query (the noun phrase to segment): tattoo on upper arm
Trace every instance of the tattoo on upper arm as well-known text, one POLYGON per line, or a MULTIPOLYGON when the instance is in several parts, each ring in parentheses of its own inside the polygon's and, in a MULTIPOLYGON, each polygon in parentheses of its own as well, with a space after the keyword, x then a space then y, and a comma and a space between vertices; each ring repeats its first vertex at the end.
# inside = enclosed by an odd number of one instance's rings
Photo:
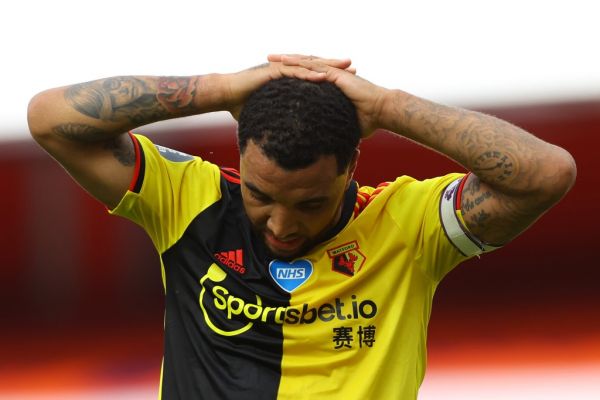
POLYGON ((465 197, 462 203, 462 209, 464 212, 468 212, 472 210, 477 206, 481 204, 486 200, 492 197, 492 195, 491 191, 487 191, 482 193, 475 197, 465 197))
POLYGON ((136 158, 135 151, 133 144, 130 138, 126 135, 122 135, 106 142, 104 148, 112 151, 113 156, 124 166, 131 166, 135 165, 136 158))
POLYGON ((462 192, 461 199, 461 211, 469 230, 485 243, 499 245, 506 243, 527 226, 538 213, 523 208, 521 203, 515 198, 494 191, 489 185, 484 183, 475 175, 471 175, 462 192))
POLYGON ((477 176, 471 176, 463 189, 461 199, 461 209, 465 218, 469 222, 469 227, 473 230, 479 228, 485 228, 488 221, 492 216, 490 208, 484 207, 486 202, 494 197, 494 195, 490 189, 482 186, 481 182, 477 176))
POLYGON ((85 124, 64 124, 53 127, 53 132, 69 140, 81 143, 103 143, 104 148, 110 150, 115 158, 124 166, 131 166, 135 164, 135 150, 131 139, 126 135, 122 135, 106 140, 106 133, 101 129, 85 124))
POLYGON ((118 121, 124 119, 135 124, 146 124, 167 118, 173 113, 182 113, 189 109, 195 94, 198 77, 161 77, 154 83, 138 77, 115 77, 106 79, 73 85, 65 90, 65 97, 68 103, 81 113, 95 119, 106 121, 118 121))
POLYGON ((96 142, 106 138, 106 133, 102 129, 85 124, 71 123, 67 123, 56 126, 52 128, 53 132, 65 138, 70 140, 92 142, 96 142))
POLYGON ((476 207, 484 203, 488 199, 492 198, 493 196, 492 192, 489 189, 484 191, 481 190, 481 183, 479 179, 471 178, 468 183, 463 189, 462 199, 462 203, 461 207, 464 212, 468 212, 472 210, 476 207))
POLYGON ((486 221, 490 218, 491 214, 488 213, 484 210, 480 210, 469 217, 470 222, 472 223, 471 227, 478 227, 482 228, 486 227, 486 221))

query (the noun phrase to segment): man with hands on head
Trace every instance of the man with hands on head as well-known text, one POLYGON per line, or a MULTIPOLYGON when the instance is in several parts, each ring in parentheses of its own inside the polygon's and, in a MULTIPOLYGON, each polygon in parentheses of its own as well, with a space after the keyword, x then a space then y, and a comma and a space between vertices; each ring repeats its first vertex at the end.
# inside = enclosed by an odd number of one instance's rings
POLYGON ((442 277, 460 262, 508 243, 563 197, 573 184, 577 170, 570 154, 504 121, 475 112, 439 105, 398 90, 381 88, 357 76, 349 61, 294 55, 271 55, 266 65, 236 73, 183 77, 116 77, 45 91, 32 98, 28 113, 31 133, 38 143, 63 166, 84 189, 107 206, 112 214, 123 216, 143 226, 160 255, 166 297, 165 346, 159 398, 170 399, 222 399, 415 398, 424 375, 426 330, 433 294, 442 277), (358 143, 378 128, 397 133, 452 158, 470 171, 420 181, 404 176, 375 187, 360 186, 352 177, 358 158, 358 143), (227 109, 239 122, 240 171, 217 166, 205 160, 151 143, 145 136, 127 132, 150 122, 227 109))
POLYGON ((325 75, 326 80, 336 84, 355 104, 364 138, 368 137, 375 129, 380 128, 399 134, 445 155, 462 165, 471 172, 465 181, 460 205, 466 226, 473 235, 484 243, 499 245, 507 243, 522 232, 568 192, 575 180, 576 172, 575 162, 568 152, 561 148, 543 141, 517 127, 491 116, 463 109, 448 107, 419 98, 398 90, 389 90, 376 86, 361 78, 330 66, 315 59, 295 56, 273 55, 270 60, 281 61, 286 65, 302 66, 325 75))

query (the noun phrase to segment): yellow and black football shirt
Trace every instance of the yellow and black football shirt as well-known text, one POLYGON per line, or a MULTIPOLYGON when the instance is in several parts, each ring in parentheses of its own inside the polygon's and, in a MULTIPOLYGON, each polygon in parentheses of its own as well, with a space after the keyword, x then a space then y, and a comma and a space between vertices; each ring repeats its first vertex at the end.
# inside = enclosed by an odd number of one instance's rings
POLYGON ((245 214, 240 193, 239 176, 234 170, 220 168, 199 158, 153 144, 144 136, 132 135, 137 155, 136 177, 129 190, 112 213, 125 217, 141 225, 151 238, 160 255, 166 298, 164 355, 159 399, 415 399, 424 375, 426 356, 426 334, 434 291, 442 277, 460 262, 486 249, 465 228, 458 209, 462 173, 423 181, 402 177, 374 188, 360 187, 354 182, 346 192, 340 223, 330 230, 327 240, 292 262, 271 259, 260 239, 256 237, 245 214))

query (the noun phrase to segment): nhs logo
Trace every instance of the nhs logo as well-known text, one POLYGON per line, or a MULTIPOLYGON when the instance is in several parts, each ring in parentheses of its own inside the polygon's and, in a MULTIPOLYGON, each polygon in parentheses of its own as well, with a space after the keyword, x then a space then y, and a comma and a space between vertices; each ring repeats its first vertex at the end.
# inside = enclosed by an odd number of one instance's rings
POLYGON ((269 265, 269 272, 274 281, 284 290, 290 293, 306 282, 312 274, 313 266, 309 260, 301 259, 289 262, 278 260, 273 260, 269 265))
POLYGON ((278 280, 297 279, 304 279, 306 271, 302 268, 295 268, 292 267, 288 268, 280 268, 276 269, 276 276, 278 280))

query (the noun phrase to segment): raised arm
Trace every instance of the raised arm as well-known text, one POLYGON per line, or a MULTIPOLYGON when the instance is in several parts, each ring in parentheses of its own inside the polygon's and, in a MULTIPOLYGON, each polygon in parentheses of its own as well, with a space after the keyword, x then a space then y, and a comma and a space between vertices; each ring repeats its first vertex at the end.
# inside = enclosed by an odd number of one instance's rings
POLYGON ((496 245, 505 244, 521 233, 567 193, 574 183, 576 174, 575 162, 566 150, 546 142, 507 122, 489 115, 463 109, 445 106, 428 101, 397 90, 387 92, 383 100, 380 119, 382 128, 398 133, 446 155, 461 164, 472 172, 465 183, 461 198, 461 211, 469 230, 485 243, 496 245))
MULTIPOLYGON (((250 93, 268 81, 282 76, 282 72, 300 78, 322 79, 317 73, 300 67, 290 67, 274 62, 232 74, 214 74, 199 76, 176 77, 128 76, 114 77, 47 90, 37 95, 31 100, 28 110, 28 123, 33 138, 53 157, 58 161, 79 184, 92 195, 110 208, 115 207, 127 190, 134 173, 135 155, 133 144, 127 133, 131 129, 157 121, 220 110, 229 111, 235 116, 250 93)), ((348 66, 343 61, 330 64, 344 68, 348 66)))
POLYGON ((134 173, 135 155, 132 142, 127 132, 136 127, 161 120, 214 110, 221 101, 222 91, 219 87, 220 75, 208 76, 176 77, 125 76, 114 77, 47 90, 37 95, 31 100, 28 111, 29 128, 34 139, 65 168, 74 179, 93 196, 109 207, 116 206, 128 187, 134 173))
POLYGON ((321 63, 319 59, 301 56, 288 56, 274 55, 269 58, 273 61, 281 61, 287 65, 301 66, 326 75, 328 80, 336 84, 355 104, 365 137, 379 127, 408 138, 448 156, 472 172, 465 184, 461 199, 461 209, 468 229, 485 243, 495 245, 505 244, 522 232, 568 192, 574 183, 576 175, 576 167, 573 158, 566 150, 546 142, 507 122, 481 113, 434 103, 399 90, 389 90, 375 85, 350 73, 321 63))

